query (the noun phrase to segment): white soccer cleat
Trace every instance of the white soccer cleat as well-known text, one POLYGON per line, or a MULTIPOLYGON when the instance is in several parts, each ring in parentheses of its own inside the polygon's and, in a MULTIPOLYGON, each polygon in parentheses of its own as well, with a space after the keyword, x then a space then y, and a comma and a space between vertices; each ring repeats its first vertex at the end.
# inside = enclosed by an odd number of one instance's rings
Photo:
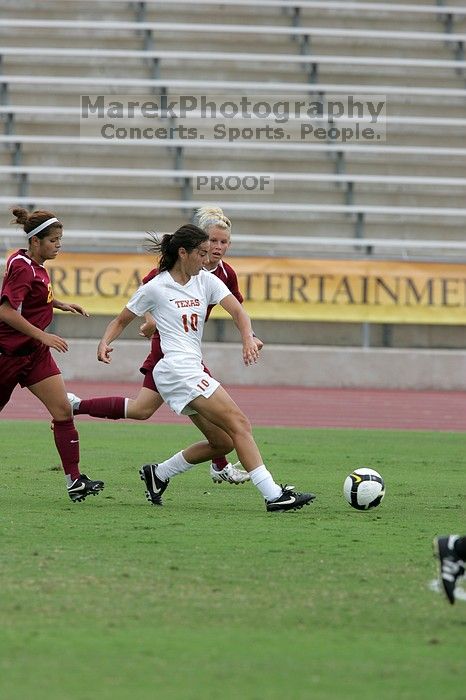
POLYGON ((81 398, 76 395, 72 393, 68 392, 67 397, 71 406, 73 414, 78 410, 81 402, 81 398))
POLYGON ((239 461, 233 465, 229 462, 221 471, 215 470, 213 463, 211 464, 210 471, 210 475, 215 483, 220 483, 225 482, 233 484, 241 484, 250 480, 250 476, 248 472, 239 468, 238 469, 239 461))

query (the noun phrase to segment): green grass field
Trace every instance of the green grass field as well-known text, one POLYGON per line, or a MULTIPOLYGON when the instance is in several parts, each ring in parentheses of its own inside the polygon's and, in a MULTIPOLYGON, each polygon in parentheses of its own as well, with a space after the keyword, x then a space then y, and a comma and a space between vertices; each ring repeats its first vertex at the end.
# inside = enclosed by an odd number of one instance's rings
POLYGON ((277 481, 287 481, 318 494, 314 504, 296 513, 267 514, 260 496, 252 486, 213 485, 204 464, 171 482, 161 509, 148 505, 137 470, 144 461, 164 459, 199 436, 191 426, 80 422, 82 470, 107 482, 103 494, 75 505, 68 501, 50 430, 46 423, 1 421, 0 426, 1 461, 0 482, 1 553, 0 580, 0 696, 2 700, 55 700, 238 699, 253 700, 298 699, 465 700, 466 602, 450 606, 427 586, 437 573, 430 546, 434 534, 466 531, 465 488, 466 434, 445 433, 337 430, 255 429, 255 435, 277 481), (372 512, 352 510, 341 495, 344 477, 355 467, 364 465, 380 470, 388 485, 384 503, 372 512))

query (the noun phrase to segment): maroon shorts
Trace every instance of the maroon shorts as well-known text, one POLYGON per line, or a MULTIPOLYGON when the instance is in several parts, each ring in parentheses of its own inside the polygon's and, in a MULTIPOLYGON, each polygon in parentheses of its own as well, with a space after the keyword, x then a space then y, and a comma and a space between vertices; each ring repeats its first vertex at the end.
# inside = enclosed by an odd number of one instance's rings
POLYGON ((155 383, 153 377, 153 373, 146 368, 144 368, 144 371, 141 369, 144 375, 143 383, 143 387, 151 390, 158 393, 158 391, 155 383))
POLYGON ((54 360, 48 347, 42 344, 30 354, 23 356, 15 356, 5 355, 0 353, 0 374, 1 378, 0 387, 0 410, 7 404, 15 387, 19 384, 22 387, 29 387, 49 377, 60 374, 60 370, 54 360))

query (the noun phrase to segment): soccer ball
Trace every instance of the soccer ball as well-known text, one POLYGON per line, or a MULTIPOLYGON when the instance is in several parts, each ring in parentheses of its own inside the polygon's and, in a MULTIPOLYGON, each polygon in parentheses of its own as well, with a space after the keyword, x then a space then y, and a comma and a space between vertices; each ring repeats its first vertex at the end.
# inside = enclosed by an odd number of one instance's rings
POLYGON ((385 494, 385 485, 382 476, 376 471, 370 468, 362 467, 355 470, 346 477, 343 488, 344 497, 353 508, 360 510, 367 510, 375 507, 379 505, 383 499, 385 494))

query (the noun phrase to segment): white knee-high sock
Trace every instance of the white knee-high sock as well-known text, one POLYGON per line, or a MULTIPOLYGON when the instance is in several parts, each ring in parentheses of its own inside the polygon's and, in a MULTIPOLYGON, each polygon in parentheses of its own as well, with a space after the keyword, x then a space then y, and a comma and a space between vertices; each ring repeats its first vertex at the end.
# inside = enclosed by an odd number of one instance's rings
POLYGON ((158 465, 155 471, 157 476, 164 481, 176 475, 187 471, 195 466, 186 461, 183 456, 182 451, 181 451, 158 465))
POLYGON ((276 484, 271 474, 265 466, 266 465, 261 465, 249 473, 252 482, 261 493, 266 500, 271 501, 278 499, 282 495, 282 490, 280 486, 276 484))

